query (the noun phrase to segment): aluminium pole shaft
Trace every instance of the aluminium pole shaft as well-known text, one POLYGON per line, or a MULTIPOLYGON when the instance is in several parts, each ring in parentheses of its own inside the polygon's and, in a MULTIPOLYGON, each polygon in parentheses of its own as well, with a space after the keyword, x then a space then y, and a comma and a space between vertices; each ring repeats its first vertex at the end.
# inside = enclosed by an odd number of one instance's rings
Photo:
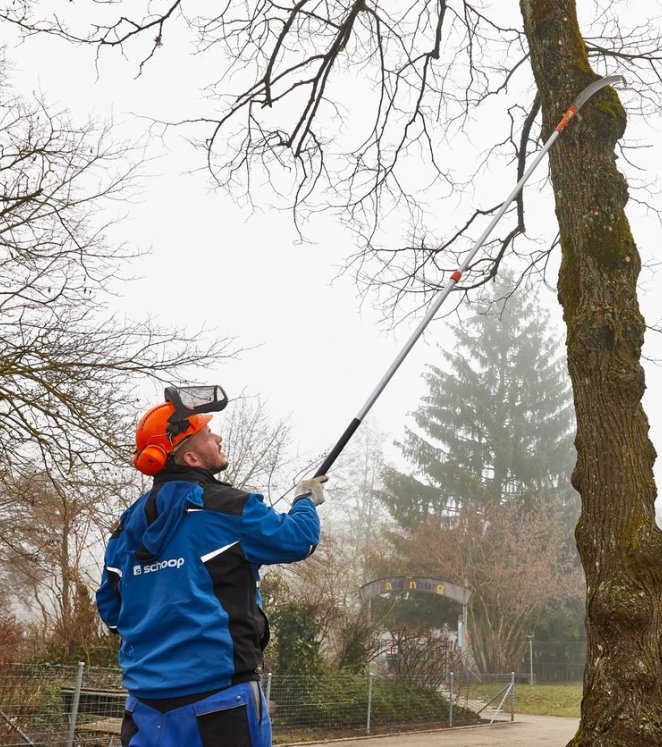
POLYGON ((316 477, 326 474, 415 344, 464 273, 476 254, 536 168, 562 132, 577 114, 584 103, 600 89, 619 80, 624 81, 621 75, 613 75, 599 79, 583 89, 566 111, 553 132, 494 216, 487 227, 473 246, 458 269, 453 272, 448 282, 437 294, 427 312, 348 427, 324 460, 315 474, 316 477))

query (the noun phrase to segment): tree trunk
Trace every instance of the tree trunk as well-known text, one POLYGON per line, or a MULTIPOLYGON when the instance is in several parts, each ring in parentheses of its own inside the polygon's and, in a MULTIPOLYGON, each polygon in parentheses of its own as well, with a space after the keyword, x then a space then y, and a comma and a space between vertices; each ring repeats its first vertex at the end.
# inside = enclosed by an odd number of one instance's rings
MULTIPOLYGON (((582 108, 582 119, 571 124, 550 151, 550 166, 562 247, 559 293, 567 329, 567 351, 577 419, 577 463, 571 480, 581 496, 582 510, 575 534, 587 581, 586 624, 588 644, 580 727, 571 746, 641 747, 662 745, 662 661, 660 644, 662 603, 662 535, 655 523, 654 449, 648 437, 648 422, 640 401, 646 387, 640 357, 645 325, 639 310, 636 287, 641 262, 623 209, 627 201, 627 183, 615 166, 615 144, 624 132, 626 115, 614 90, 607 87, 582 108)), ((543 116, 543 136, 547 138, 574 97, 597 77, 591 69, 577 21, 574 0, 520 0, 543 116)))

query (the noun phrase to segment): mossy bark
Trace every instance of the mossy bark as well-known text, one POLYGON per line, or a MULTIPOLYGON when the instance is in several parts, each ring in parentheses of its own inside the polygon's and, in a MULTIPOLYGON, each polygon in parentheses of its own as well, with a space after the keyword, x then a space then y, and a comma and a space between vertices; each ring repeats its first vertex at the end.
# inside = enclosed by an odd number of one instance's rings
MULTIPOLYGON (((662 745, 662 533, 656 528, 654 506, 656 492, 653 474, 655 452, 648 436, 649 425, 641 404, 645 383, 640 358, 645 326, 639 309, 636 284, 641 262, 624 210, 628 197, 626 181, 616 168, 615 144, 625 130, 626 116, 615 90, 606 87, 583 107, 580 120, 570 125, 550 151, 550 166, 563 253, 558 288, 567 330, 567 353, 577 418, 577 463, 571 480, 581 495, 582 510, 575 534, 587 581, 586 624, 588 643, 580 727, 571 744, 575 747, 650 747, 662 745)), ((541 99, 544 137, 549 136, 574 97, 597 76, 592 72, 578 25, 574 0, 520 0, 532 65, 541 99)))

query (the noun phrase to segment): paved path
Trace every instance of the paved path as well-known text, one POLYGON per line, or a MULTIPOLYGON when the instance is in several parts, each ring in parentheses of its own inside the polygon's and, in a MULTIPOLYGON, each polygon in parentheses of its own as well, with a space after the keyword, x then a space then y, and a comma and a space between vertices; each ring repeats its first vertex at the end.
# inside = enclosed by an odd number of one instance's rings
MULTIPOLYGON (((516 714, 515 721, 486 726, 468 727, 432 732, 368 738, 351 739, 334 742, 340 747, 536 747, 540 745, 547 747, 564 747, 574 735, 580 722, 576 719, 516 714)), ((313 744, 329 744, 332 742, 328 741, 313 744)))

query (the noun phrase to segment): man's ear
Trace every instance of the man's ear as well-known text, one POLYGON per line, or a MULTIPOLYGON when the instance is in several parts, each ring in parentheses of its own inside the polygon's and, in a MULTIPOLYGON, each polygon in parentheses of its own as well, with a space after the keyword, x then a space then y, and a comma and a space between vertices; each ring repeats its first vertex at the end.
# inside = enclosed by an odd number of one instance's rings
POLYGON ((200 460, 198 456, 194 451, 189 450, 184 452, 181 456, 181 460, 186 466, 193 467, 197 467, 201 465, 200 460))

